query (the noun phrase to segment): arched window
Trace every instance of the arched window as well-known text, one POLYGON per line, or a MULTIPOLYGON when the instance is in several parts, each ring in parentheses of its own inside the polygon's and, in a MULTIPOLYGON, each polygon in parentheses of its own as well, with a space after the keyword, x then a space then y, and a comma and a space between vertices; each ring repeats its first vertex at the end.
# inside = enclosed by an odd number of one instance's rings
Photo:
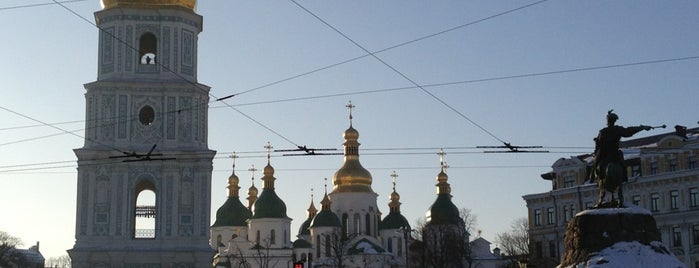
POLYGON ((365 217, 365 234, 367 235, 371 235, 371 217, 369 213, 367 213, 365 217))
POLYGON ((260 245, 260 230, 257 230, 256 233, 256 245, 260 245))
POLYGON ((156 189, 154 184, 150 181, 146 180, 142 180, 135 186, 135 195, 136 199, 134 211, 134 234, 133 238, 138 239, 150 239, 155 238, 156 234, 155 230, 156 222, 156 195, 155 193, 156 189))
POLYGON ((397 241, 397 254, 400 258, 403 254, 403 242, 402 238, 398 238, 397 241))
POLYGON ((157 40, 155 35, 149 32, 140 36, 139 43, 139 54, 140 64, 155 64, 156 60, 157 50, 157 40))
POLYGON ((392 253, 393 251, 393 242, 392 237, 389 237, 388 239, 388 243, 387 247, 388 251, 392 253))
POLYGON ((360 216, 357 212, 356 214, 355 212, 353 220, 354 228, 354 234, 357 235, 361 233, 360 226, 361 228, 361 221, 360 216))
POLYGON ((219 233, 219 235, 217 235, 216 242, 216 247, 221 247, 223 245, 222 242, 222 237, 219 233))
POLYGON ((325 255, 326 257, 330 257, 331 255, 331 246, 330 235, 325 235, 325 255))
POLYGON ((270 232, 270 245, 274 245, 276 242, 276 237, 275 233, 276 234, 274 229, 273 228, 270 232))
POLYGON ((316 254, 317 256, 321 256, 320 248, 321 240, 320 235, 317 235, 316 238, 316 254))
POLYGON ((342 232, 343 238, 346 238, 348 236, 349 232, 348 226, 349 222, 348 215, 347 213, 343 213, 342 218, 342 232))

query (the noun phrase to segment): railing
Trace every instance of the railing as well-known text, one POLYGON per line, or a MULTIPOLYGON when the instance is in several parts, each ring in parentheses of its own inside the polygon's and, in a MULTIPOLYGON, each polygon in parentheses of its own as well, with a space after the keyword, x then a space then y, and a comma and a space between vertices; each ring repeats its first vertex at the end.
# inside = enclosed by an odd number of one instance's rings
POLYGON ((135 229, 134 238, 139 239, 146 239, 155 238, 155 229, 135 229))
POLYGON ((154 206, 136 206, 135 215, 137 217, 151 218, 155 218, 156 214, 156 207, 154 206))

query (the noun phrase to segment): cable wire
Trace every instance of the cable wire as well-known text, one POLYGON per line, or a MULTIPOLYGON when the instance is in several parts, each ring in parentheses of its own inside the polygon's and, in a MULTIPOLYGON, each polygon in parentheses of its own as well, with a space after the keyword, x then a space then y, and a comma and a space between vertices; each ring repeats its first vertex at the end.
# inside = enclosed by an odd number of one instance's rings
POLYGON ((289 0, 300 8, 337 33, 356 46, 361 49, 366 53, 371 55, 375 59, 408 81, 415 86, 419 88, 424 92, 443 105, 459 115, 461 117, 469 122, 493 138, 500 142, 505 144, 506 142, 464 114, 459 111, 449 104, 426 89, 421 86, 416 82, 403 73, 398 70, 358 43, 338 29, 333 26, 323 19, 294 0, 289 0))
MULTIPOLYGON (((58 4, 54 2, 50 2, 48 3, 31 4, 25 5, 14 6, 4 7, 0 7, 0 11, 2 10, 6 10, 17 9, 35 7, 42 6, 53 5, 58 4)), ((67 1, 60 1, 60 3, 68 3, 77 2, 88 1, 86 0, 69 0, 67 1)))

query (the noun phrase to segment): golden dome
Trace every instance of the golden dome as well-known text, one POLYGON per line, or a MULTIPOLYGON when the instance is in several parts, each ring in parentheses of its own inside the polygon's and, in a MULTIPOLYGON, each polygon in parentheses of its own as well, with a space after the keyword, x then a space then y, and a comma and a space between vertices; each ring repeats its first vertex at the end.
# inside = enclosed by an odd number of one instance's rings
POLYGON ((101 2, 103 9, 107 9, 117 7, 125 7, 148 8, 175 7, 181 7, 190 10, 194 11, 196 6, 197 0, 101 0, 101 2))
POLYGON ((346 140, 357 140, 359 136, 359 134, 357 130, 355 129, 350 125, 350 127, 344 132, 343 137, 346 140))

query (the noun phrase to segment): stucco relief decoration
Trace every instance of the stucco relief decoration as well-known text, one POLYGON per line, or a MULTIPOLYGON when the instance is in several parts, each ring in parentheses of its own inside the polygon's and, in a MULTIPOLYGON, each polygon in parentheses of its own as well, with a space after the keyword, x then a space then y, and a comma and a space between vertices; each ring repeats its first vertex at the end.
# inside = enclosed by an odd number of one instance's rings
POLYGON ((132 128, 131 137, 133 141, 148 144, 154 144, 159 142, 162 138, 162 130, 163 126, 161 101, 159 97, 153 96, 138 95, 132 97, 132 114, 137 115, 142 114, 143 109, 152 108, 154 118, 150 123, 145 124, 140 120, 131 120, 132 128))

